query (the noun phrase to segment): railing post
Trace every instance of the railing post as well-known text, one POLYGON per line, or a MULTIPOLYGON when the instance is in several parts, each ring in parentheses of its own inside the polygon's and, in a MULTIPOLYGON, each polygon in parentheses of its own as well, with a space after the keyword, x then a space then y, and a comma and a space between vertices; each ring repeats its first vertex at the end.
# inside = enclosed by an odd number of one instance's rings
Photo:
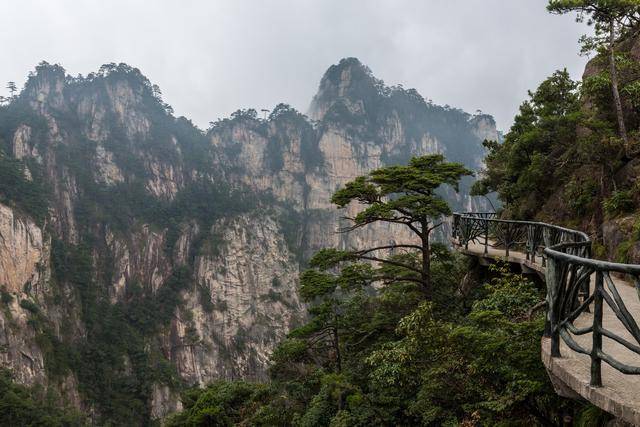
POLYGON ((484 221, 484 254, 486 255, 488 252, 488 238, 489 226, 489 222, 486 218, 484 221))
MULTIPOLYGON (((544 245, 545 248, 550 246, 550 239, 549 232, 546 228, 542 228, 542 237, 544 245)), ((542 267, 546 267, 547 263, 547 259, 543 250, 541 263, 542 267)))
POLYGON ((551 338, 551 357, 560 357, 560 340, 558 323, 559 321, 559 309, 560 305, 559 290, 562 285, 560 282, 562 278, 560 261, 550 257, 547 264, 546 280, 547 282, 547 303, 548 307, 547 316, 547 322, 545 326, 545 335, 551 338))
POLYGON ((533 238, 532 231, 532 225, 527 225, 527 240, 525 244, 526 258, 527 261, 531 261, 531 257, 530 255, 532 252, 532 236, 533 238))
POLYGON ((594 294, 594 304, 592 342, 591 359, 591 380, 590 385, 594 387, 602 387, 601 366, 601 361, 600 354, 602 350, 602 329, 603 307, 603 272, 600 270, 596 270, 596 276, 594 294))
POLYGON ((511 229, 510 224, 508 221, 506 224, 505 240, 505 255, 508 259, 509 255, 509 248, 511 240, 511 229))
POLYGON ((457 234, 457 232, 459 224, 459 217, 457 213, 454 213, 453 216, 453 223, 452 238, 455 239, 458 237, 457 234))
POLYGON ((537 236, 538 234, 537 225, 532 225, 531 228, 532 233, 531 236, 531 260, 532 264, 536 264, 537 243, 537 236))

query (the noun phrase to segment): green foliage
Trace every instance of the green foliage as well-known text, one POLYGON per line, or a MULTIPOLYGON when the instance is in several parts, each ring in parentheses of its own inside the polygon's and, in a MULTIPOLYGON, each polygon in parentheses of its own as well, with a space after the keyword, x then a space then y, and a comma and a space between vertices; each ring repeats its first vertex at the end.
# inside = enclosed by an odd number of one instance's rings
POLYGON ((271 286, 274 288, 278 288, 282 286, 282 283, 279 277, 275 276, 274 276, 271 282, 271 286))
POLYGON ((599 408, 592 405, 588 405, 579 412, 574 422, 574 426, 579 427, 598 427, 603 426, 613 419, 611 415, 603 411, 599 408))
POLYGON ((371 266, 354 263, 343 264, 337 270, 332 263, 315 265, 328 267, 328 271, 313 269, 305 271, 301 278, 302 295, 310 302, 308 322, 293 331, 273 352, 270 386, 218 381, 203 390, 190 391, 184 395, 185 410, 171 418, 170 426, 231 425, 368 426, 406 425, 458 425, 472 421, 479 425, 557 425, 565 407, 570 412, 573 407, 556 396, 539 357, 539 348, 544 320, 540 312, 529 319, 528 310, 543 298, 541 292, 522 275, 510 273, 506 265, 499 265, 492 271, 494 278, 476 292, 477 299, 467 300, 454 291, 466 270, 466 264, 443 247, 435 246, 432 267, 437 289, 450 289, 446 298, 425 301, 416 283, 397 281, 383 283, 374 289, 361 279, 377 274, 371 266))
POLYGON ((529 99, 522 104, 509 133, 507 133, 503 144, 487 141, 485 145, 489 151, 485 161, 487 165, 486 175, 481 181, 484 192, 496 191, 508 210, 515 216, 521 218, 532 218, 540 207, 553 193, 571 168, 576 156, 576 127, 582 118, 579 109, 578 85, 571 80, 567 70, 556 72, 542 83, 535 92, 529 92, 529 99))
POLYGON ((523 276, 519 274, 511 273, 508 264, 499 264, 490 266, 490 270, 499 275, 492 279, 490 284, 485 286, 485 291, 489 297, 476 301, 473 305, 473 312, 492 311, 499 311, 510 319, 521 319, 525 317, 528 309, 532 307, 541 300, 540 292, 534 287, 532 283, 523 276))
POLYGON ((603 201, 603 208, 606 213, 613 216, 614 215, 631 211, 635 206, 632 196, 630 191, 626 190, 620 190, 618 191, 614 191, 611 196, 603 201))
POLYGON ((440 218, 451 213, 449 205, 436 191, 442 186, 448 185, 457 191, 460 179, 473 173, 461 164, 448 162, 439 154, 435 154, 412 158, 407 166, 389 166, 372 171, 366 176, 359 177, 337 190, 332 197, 332 202, 342 209, 354 201, 365 207, 353 217, 346 217, 353 224, 343 230, 350 231, 377 222, 388 223, 405 227, 419 240, 420 244, 399 242, 386 246, 373 247, 349 251, 340 251, 333 249, 324 250, 311 260, 311 265, 321 265, 325 267, 352 260, 360 260, 375 261, 388 266, 400 267, 406 272, 401 279, 420 283, 426 297, 431 298, 433 293, 430 274, 430 233, 441 224, 434 224, 440 218), (402 258, 391 259, 376 255, 385 249, 397 249, 408 250, 414 257, 419 253, 420 264, 403 262, 402 258), (412 277, 406 276, 407 271, 413 272, 412 277))
POLYGON ((15 383, 8 371, 3 369, 0 373, 0 424, 8 426, 43 426, 60 427, 83 426, 88 425, 87 420, 80 414, 73 410, 61 407, 55 396, 47 392, 41 387, 26 387, 15 383))
POLYGON ((579 216, 584 215, 593 209, 593 204, 597 196, 598 192, 597 184, 590 178, 580 181, 574 178, 565 186, 564 193, 564 197, 573 213, 579 216))
POLYGON ((0 287, 0 302, 2 302, 2 304, 7 305, 13 302, 13 296, 7 291, 5 286, 0 287))
POLYGON ((317 133, 310 123, 307 117, 301 114, 289 105, 280 103, 276 106, 269 116, 269 124, 271 129, 268 133, 268 140, 265 153, 267 165, 273 172, 277 172, 283 169, 284 165, 283 154, 291 149, 291 144, 295 141, 300 143, 300 154, 306 171, 311 171, 316 168, 320 167, 323 163, 323 154, 318 145, 318 137, 317 133))
POLYGON ((485 296, 474 302, 472 310, 456 322, 443 322, 434 317, 432 304, 425 304, 401 321, 398 327, 402 338, 373 353, 368 360, 375 368, 373 375, 380 387, 402 396, 402 390, 415 390, 407 396, 408 412, 424 425, 451 425, 475 419, 483 425, 495 425, 508 421, 514 424, 533 422, 536 415, 526 409, 535 405, 544 413, 550 401, 556 399, 539 358, 539 341, 543 325, 541 316, 529 321, 524 315, 527 309, 541 299, 539 292, 521 276, 512 274, 501 268, 502 275, 484 288, 485 296))
POLYGON ((233 382, 224 382, 220 381, 212 384, 204 389, 192 389, 183 396, 184 411, 170 417, 166 422, 166 427, 189 426, 232 426, 241 424, 259 426, 286 425, 280 416, 268 410, 262 405, 267 399, 275 397, 268 386, 237 381, 233 382))
POLYGON ((212 297, 209 288, 203 285, 198 286, 200 304, 205 312, 210 313, 215 309, 214 305, 212 301, 212 297))
POLYGON ((360 177, 353 181, 346 184, 344 188, 337 191, 332 198, 332 202, 340 207, 344 207, 354 200, 369 206, 365 210, 359 213, 355 220, 357 225, 374 221, 378 218, 387 219, 392 219, 399 210, 407 210, 412 218, 436 218, 451 212, 443 199, 435 193, 436 189, 445 183, 457 189, 458 182, 462 176, 468 175, 472 173, 460 164, 446 162, 443 156, 438 154, 411 158, 408 166, 391 166, 372 171, 368 177, 360 177), (383 200, 392 195, 397 196, 383 200))
POLYGON ((32 177, 31 180, 26 177, 27 165, 22 161, 7 156, 0 145, 0 203, 15 207, 33 218, 36 223, 42 224, 47 213, 48 203, 40 166, 31 162, 28 169, 32 177))
MULTIPOLYGON (((591 101, 592 114, 609 125, 608 129, 611 135, 616 135, 617 127, 616 123, 617 119, 615 110, 612 106, 614 102, 611 88, 612 84, 610 72, 605 55, 600 55, 593 60, 597 67, 594 73, 583 79, 582 90, 583 95, 591 101)), ((616 66, 619 90, 621 98, 628 106, 625 116, 625 122, 633 128, 638 127, 638 117, 640 102, 638 95, 640 87, 640 65, 628 51, 615 52, 614 58, 616 66)))
POLYGON ((25 299, 21 299, 23 300, 20 300, 20 307, 32 313, 33 314, 38 314, 40 310, 37 304, 30 300, 25 299))
POLYGON ((616 262, 623 263, 629 263, 629 253, 630 249, 634 246, 637 240, 633 238, 624 241, 619 244, 616 250, 615 257, 616 262))
POLYGON ((177 268, 170 277, 156 292, 131 284, 127 288, 127 300, 116 304, 111 304, 105 289, 97 285, 92 273, 93 267, 90 248, 85 244, 74 246, 55 240, 52 249, 52 264, 56 283, 68 283, 78 292, 82 309, 81 316, 87 330, 86 338, 67 336, 66 340, 73 341, 76 354, 61 354, 62 360, 58 360, 56 364, 71 366, 77 376, 81 393, 96 404, 100 411, 100 423, 140 424, 149 419, 148 401, 153 383, 168 384, 176 388, 179 384, 174 368, 161 354, 148 345, 149 339, 169 324, 177 306, 181 304, 181 291, 192 284, 192 275, 187 267, 177 268))
POLYGON ((640 1, 636 0, 549 0, 547 10, 552 13, 557 13, 561 14, 573 12, 578 12, 578 22, 584 22, 595 27, 595 34, 591 37, 583 37, 583 52, 585 53, 593 50, 604 49, 609 38, 608 35, 611 24, 616 33, 623 33, 632 29, 637 24, 640 17, 640 1))
POLYGON ((71 348, 60 341, 53 331, 53 326, 46 320, 40 318, 37 322, 32 323, 36 329, 36 342, 43 354, 45 369, 50 378, 58 380, 63 379, 70 371, 77 361, 78 354, 75 349, 71 348))

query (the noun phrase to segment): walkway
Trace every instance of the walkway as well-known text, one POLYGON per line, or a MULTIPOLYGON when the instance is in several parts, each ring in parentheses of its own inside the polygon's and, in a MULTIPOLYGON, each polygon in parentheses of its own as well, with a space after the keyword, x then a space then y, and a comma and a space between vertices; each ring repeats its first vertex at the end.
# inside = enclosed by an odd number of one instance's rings
MULTIPOLYGON (((602 387, 591 386, 592 356, 587 354, 580 354, 569 347, 564 337, 559 339, 560 357, 552 357, 551 346, 552 337, 543 337, 542 342, 542 359, 559 394, 574 398, 582 397, 595 405, 625 421, 640 426, 640 375, 625 374, 603 361, 601 371, 602 387)), ((485 254, 484 233, 476 231, 476 236, 467 235, 473 239, 467 242, 457 219, 454 242, 457 250, 470 256, 475 256, 486 261, 505 260, 504 242, 501 249, 492 247, 496 232, 491 233, 488 226, 484 228, 492 239, 487 239, 487 249, 485 254)), ((625 307, 636 322, 640 323, 640 298, 634 286, 622 278, 622 274, 610 273, 610 277, 625 307)), ((605 296, 605 301, 602 305, 602 330, 615 334, 627 341, 630 346, 638 345, 638 337, 633 335, 616 313, 607 302, 605 296)), ((529 272, 533 270, 546 277, 548 268, 542 265, 542 251, 535 247, 528 255, 513 242, 507 261, 522 266, 523 270, 529 272), (531 262, 532 253, 536 254, 535 263, 531 262)), ((621 363, 632 366, 640 366, 640 355, 606 336, 602 336, 602 352, 621 363)), ((584 294, 581 300, 588 309, 581 312, 574 320, 569 319, 570 326, 579 329, 584 328, 590 329, 594 324, 595 302, 584 302, 588 298, 584 294)), ((579 345, 590 352, 593 346, 593 332, 577 334, 566 334, 579 345)), ((585 279, 594 288, 596 273, 586 269, 585 279)), ((557 322, 559 331, 566 331, 562 322, 557 322)), ((610 295, 612 291, 608 289, 605 276, 604 288, 610 295)), ((571 286, 570 279, 565 279, 567 290, 571 286)), ((561 320, 570 317, 565 313, 561 320)), ((579 269, 577 262, 571 265, 579 269)), ((574 311, 578 301, 573 308, 567 311, 574 311)), ((479 221, 493 221, 490 219, 483 219, 479 221)), ((475 217, 474 222, 479 223, 475 217)), ((548 287, 550 281, 547 277, 548 287)))

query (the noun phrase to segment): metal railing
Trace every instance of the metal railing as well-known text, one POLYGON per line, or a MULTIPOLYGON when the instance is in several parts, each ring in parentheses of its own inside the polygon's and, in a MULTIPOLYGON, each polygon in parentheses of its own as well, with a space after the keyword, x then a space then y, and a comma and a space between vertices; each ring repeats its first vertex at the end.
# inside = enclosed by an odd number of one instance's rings
POLYGON ((623 274, 634 283, 638 296, 640 296, 640 265, 614 263, 591 259, 591 241, 586 233, 540 222, 503 220, 491 213, 455 213, 453 217, 453 235, 454 243, 467 249, 470 242, 482 245, 484 254, 497 250, 509 257, 510 251, 524 252, 528 262, 535 264, 537 257, 546 266, 545 277, 547 288, 547 312, 545 335, 551 339, 551 357, 560 357, 560 339, 574 351, 588 355, 591 359, 591 386, 602 386, 601 365, 603 361, 622 373, 632 375, 640 374, 640 367, 625 364, 603 350, 603 337, 611 339, 637 355, 640 366, 640 328, 625 304, 611 275, 612 272, 623 274), (624 338, 603 326, 603 313, 605 304, 610 308, 632 339, 624 338), (591 347, 587 348, 576 341, 573 337, 592 333, 591 347), (588 327, 578 327, 573 323, 582 315, 592 317, 588 327))

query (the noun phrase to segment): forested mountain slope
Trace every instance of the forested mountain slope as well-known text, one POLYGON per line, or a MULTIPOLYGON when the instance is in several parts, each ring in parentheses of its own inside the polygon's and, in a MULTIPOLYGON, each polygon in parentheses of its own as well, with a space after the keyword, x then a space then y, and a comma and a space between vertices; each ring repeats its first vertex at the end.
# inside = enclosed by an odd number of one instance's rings
MULTIPOLYGON (((2 291, 0 318, 0 362, 24 385, 42 384, 62 400, 89 413, 95 422, 141 423, 179 408, 178 392, 188 385, 205 384, 217 379, 263 379, 271 350, 305 314, 297 289, 298 273, 310 253, 324 246, 350 247, 365 242, 387 242, 398 238, 397 229, 380 227, 349 236, 334 233, 337 214, 329 199, 339 185, 382 165, 405 161, 412 155, 438 151, 477 170, 482 158, 481 140, 498 138, 492 117, 485 115, 470 116, 462 111, 425 102, 417 91, 385 86, 353 57, 329 68, 311 107, 310 119, 282 103, 264 121, 252 110, 239 111, 202 132, 184 117, 175 118, 170 107, 162 101, 159 89, 131 66, 110 64, 85 77, 70 77, 61 66, 41 63, 28 79, 23 90, 0 108, 0 280, 2 291)), ((447 199, 459 210, 479 207, 464 186, 460 194, 447 190, 447 199)))

